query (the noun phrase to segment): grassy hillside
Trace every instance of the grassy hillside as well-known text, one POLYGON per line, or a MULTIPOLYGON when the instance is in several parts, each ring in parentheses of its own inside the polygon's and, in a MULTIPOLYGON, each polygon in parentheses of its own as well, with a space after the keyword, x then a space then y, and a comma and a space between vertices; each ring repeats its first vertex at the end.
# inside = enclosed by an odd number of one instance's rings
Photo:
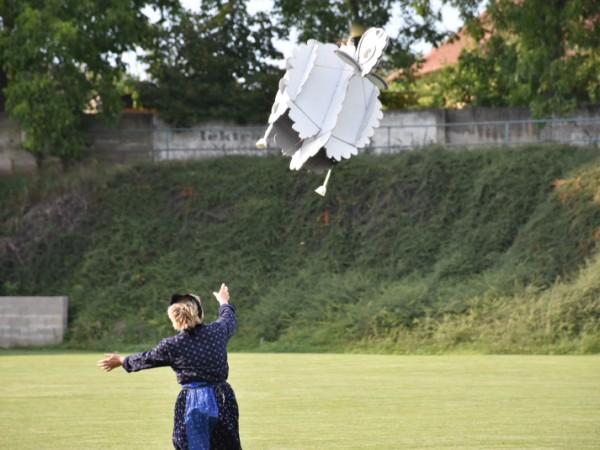
POLYGON ((511 149, 463 150, 426 149, 392 156, 359 156, 335 168, 325 199, 313 193, 323 177, 287 170, 287 159, 235 157, 129 168, 80 169, 64 174, 46 174, 36 179, 11 177, 0 180, 4 251, 0 257, 0 277, 3 294, 69 295, 70 301, 69 346, 100 349, 154 344, 160 336, 173 333, 164 312, 172 292, 195 291, 203 297, 211 320, 218 309, 210 294, 223 281, 228 282, 241 324, 233 348, 254 350, 436 352, 451 351, 512 352, 600 352, 600 262, 596 245, 600 235, 600 161, 597 149, 550 146, 511 149))

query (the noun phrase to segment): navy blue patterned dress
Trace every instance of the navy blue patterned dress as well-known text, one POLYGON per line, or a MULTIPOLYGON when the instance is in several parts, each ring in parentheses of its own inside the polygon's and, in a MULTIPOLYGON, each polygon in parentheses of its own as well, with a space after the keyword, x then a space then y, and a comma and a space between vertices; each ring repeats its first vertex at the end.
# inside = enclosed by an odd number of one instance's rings
POLYGON ((129 373, 151 368, 170 366, 176 373, 178 382, 183 386, 175 405, 173 440, 174 447, 179 450, 211 449, 234 450, 241 449, 238 425, 239 411, 234 391, 227 382, 229 371, 227 356, 227 344, 237 328, 237 321, 234 308, 227 304, 222 304, 219 311, 219 319, 209 324, 202 324, 171 337, 161 340, 157 346, 149 351, 128 356, 124 359, 123 368, 129 373), (216 400, 216 410, 213 414, 207 411, 192 416, 189 402, 198 397, 204 398, 205 393, 208 397, 212 406, 216 400), (208 439, 203 443, 197 440, 208 439))

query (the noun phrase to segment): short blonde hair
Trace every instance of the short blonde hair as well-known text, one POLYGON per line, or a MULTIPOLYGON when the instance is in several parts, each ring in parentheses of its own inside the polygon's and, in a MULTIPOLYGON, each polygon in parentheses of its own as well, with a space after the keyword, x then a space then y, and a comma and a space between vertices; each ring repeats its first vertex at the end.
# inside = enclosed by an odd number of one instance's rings
POLYGON ((202 322, 201 318, 199 316, 198 308, 194 301, 190 300, 183 300, 171 305, 168 309, 168 315, 175 329, 179 331, 183 331, 194 327, 202 322))

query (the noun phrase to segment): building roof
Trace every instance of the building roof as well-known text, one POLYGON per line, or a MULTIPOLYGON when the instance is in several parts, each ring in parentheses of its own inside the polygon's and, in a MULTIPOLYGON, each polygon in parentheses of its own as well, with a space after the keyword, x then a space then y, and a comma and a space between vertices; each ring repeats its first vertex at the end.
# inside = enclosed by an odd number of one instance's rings
MULTIPOLYGON (((429 53, 423 56, 423 62, 420 66, 418 65, 413 66, 415 77, 423 76, 435 72, 448 65, 456 65, 464 48, 468 46, 474 46, 474 41, 467 31, 467 29, 464 25, 457 33, 438 46, 433 48, 429 53)), ((394 72, 386 78, 390 83, 402 75, 402 70, 394 72)), ((489 16, 484 12, 478 17, 486 23, 489 23, 489 16)), ((490 35, 489 29, 480 43, 481 44, 489 39, 490 35)))
POLYGON ((433 48, 431 52, 424 56, 424 63, 419 67, 417 69, 415 75, 420 76, 425 75, 439 70, 446 65, 455 65, 458 61, 460 55, 464 47, 466 46, 469 39, 464 28, 447 41, 443 43, 437 48, 433 48))
MULTIPOLYGON (((438 47, 434 47, 428 54, 424 55, 422 65, 413 65, 414 75, 418 77, 435 72, 447 65, 452 65, 456 64, 463 49, 467 44, 469 38, 464 27, 452 37, 443 43, 438 47)), ((391 82, 402 76, 403 70, 393 71, 387 78, 387 82, 391 82)))

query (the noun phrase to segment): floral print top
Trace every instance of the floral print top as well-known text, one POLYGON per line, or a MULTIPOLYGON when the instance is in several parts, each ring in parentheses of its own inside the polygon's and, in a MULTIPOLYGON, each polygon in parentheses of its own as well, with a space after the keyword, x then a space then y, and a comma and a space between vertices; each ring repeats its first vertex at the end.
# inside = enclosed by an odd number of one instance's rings
POLYGON ((131 355, 124 359, 123 367, 128 373, 158 367, 170 366, 176 374, 178 383, 184 384, 196 381, 215 383, 223 382, 227 380, 229 372, 227 353, 227 345, 237 327, 237 321, 234 308, 228 304, 222 304, 219 310, 219 319, 209 324, 201 324, 192 329, 164 339, 154 348, 148 351, 131 355))

